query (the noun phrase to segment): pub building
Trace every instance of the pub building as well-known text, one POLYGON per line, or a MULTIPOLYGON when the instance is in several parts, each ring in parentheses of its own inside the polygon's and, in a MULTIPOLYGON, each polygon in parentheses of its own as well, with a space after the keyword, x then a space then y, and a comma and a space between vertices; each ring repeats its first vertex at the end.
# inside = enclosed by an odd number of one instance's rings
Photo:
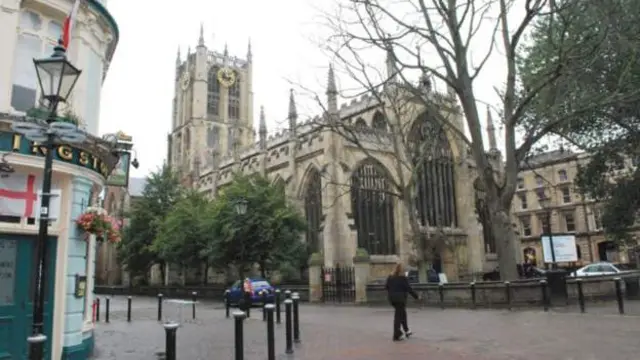
POLYGON ((107 178, 120 159, 114 151, 113 142, 98 135, 101 90, 117 45, 119 35, 116 22, 107 9, 107 0, 29 0, 3 0, 0 12, 0 42, 5 56, 0 56, 0 359, 23 360, 33 349, 33 316, 43 314, 42 330, 37 333, 46 336, 43 359, 88 360, 94 348, 94 324, 92 314, 96 237, 80 228, 76 220, 92 206, 96 206, 99 195, 107 185, 107 178), (23 123, 46 96, 42 93, 33 59, 43 59, 51 57, 59 40, 64 38, 67 61, 81 71, 70 95, 62 100, 57 109, 57 117, 74 117, 82 135, 75 138, 61 135, 54 145, 44 145, 16 128, 16 123, 23 123), (53 158, 49 206, 41 206, 45 164, 46 146, 53 146, 53 158), (36 245, 46 242, 45 262, 39 262, 36 245), (74 21, 67 36, 63 36, 63 24, 68 16, 74 21), (45 292, 38 292, 36 280, 41 274, 45 292), (45 214, 49 225, 40 227, 40 214, 45 214), (42 271, 37 271, 40 263, 47 265, 42 271))

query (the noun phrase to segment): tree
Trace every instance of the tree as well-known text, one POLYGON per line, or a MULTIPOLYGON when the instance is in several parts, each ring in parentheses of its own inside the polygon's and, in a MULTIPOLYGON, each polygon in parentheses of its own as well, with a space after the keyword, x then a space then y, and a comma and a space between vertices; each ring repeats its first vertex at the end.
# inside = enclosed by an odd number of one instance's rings
POLYGON ((128 214, 129 224, 123 229, 123 237, 118 248, 118 254, 121 262, 126 265, 132 276, 141 275, 146 277, 151 267, 155 264, 163 264, 163 260, 154 249, 152 245, 158 234, 159 229, 168 213, 180 197, 182 192, 178 178, 166 164, 164 166, 148 176, 142 197, 134 201, 128 214))
MULTIPOLYGON (((541 23, 553 24, 558 34, 563 34, 579 16, 584 7, 580 1, 509 0, 487 1, 448 1, 407 0, 400 3, 390 0, 344 0, 339 2, 336 14, 326 15, 332 35, 326 42, 326 48, 338 61, 343 70, 363 93, 371 94, 390 111, 405 111, 406 107, 394 101, 392 88, 412 95, 414 102, 424 108, 431 124, 454 134, 464 145, 462 153, 469 149, 482 188, 487 220, 496 243, 502 280, 517 278, 516 249, 519 240, 513 228, 510 211, 520 165, 538 141, 564 124, 564 119, 540 121, 527 112, 533 105, 542 106, 547 88, 564 86, 562 74, 566 60, 596 54, 602 44, 589 37, 567 42, 564 36, 549 36, 548 41, 554 43, 553 64, 537 73, 535 80, 526 87, 521 86, 522 75, 518 66, 522 59, 520 50, 525 36, 541 23), (505 161, 499 165, 485 149, 475 84, 487 63, 498 57, 507 72, 497 92, 500 102, 497 112, 501 115, 503 144, 505 161), (382 72, 369 62, 365 53, 373 54, 387 52, 387 72, 382 72), (448 93, 445 97, 425 90, 430 78, 447 85, 448 93), (417 86, 407 77, 416 72, 423 72, 421 84, 417 86), (469 135, 456 122, 458 118, 465 122, 469 135), (474 65, 474 55, 483 49, 483 53, 474 65), (422 62, 423 54, 430 54, 427 62, 422 62)), ((606 107, 617 99, 615 92, 602 94, 589 107, 606 107)), ((415 198, 415 193, 397 192, 406 201, 415 198)), ((396 158, 411 159, 400 149, 395 150, 396 158)), ((414 234, 419 230, 415 218, 411 221, 414 234)), ((402 137, 405 133, 395 130, 391 137, 402 137)), ((583 109, 577 108, 566 111, 578 115, 583 109)), ((433 232, 433 224, 427 224, 427 234, 433 232)), ((342 126, 330 119, 333 128, 342 126)), ((415 178, 410 176, 406 184, 411 185, 415 178)), ((417 149, 424 149, 423 140, 417 149)))
MULTIPOLYGON (((640 90, 640 63, 638 56, 640 41, 637 35, 640 30, 640 4, 634 1, 622 0, 609 0, 589 4, 578 2, 581 12, 571 24, 571 28, 563 34, 568 42, 577 42, 584 38, 600 43, 596 53, 566 59, 561 77, 561 86, 551 87, 537 97, 529 111, 533 118, 549 122, 564 118, 563 125, 553 131, 574 145, 593 154, 588 164, 581 166, 576 183, 580 192, 592 198, 605 201, 603 208, 602 221, 606 233, 614 239, 625 240, 628 236, 628 228, 635 224, 640 203, 640 194, 635 190, 640 184, 640 175, 637 168, 630 167, 629 160, 637 158, 640 139, 640 90), (589 106, 598 103, 598 98, 614 95, 610 106, 589 106), (546 106, 552 100, 554 107, 546 106), (581 108, 581 113, 572 111, 581 108)), ((554 23, 540 22, 532 37, 532 45, 527 48, 528 58, 521 66, 525 85, 537 81, 537 74, 553 64, 556 44, 546 40, 547 34, 561 34, 554 23)))
POLYGON ((156 238, 151 248, 165 262, 179 265, 184 268, 204 268, 203 284, 206 284, 208 263, 206 249, 213 240, 212 234, 207 230, 211 219, 207 216, 211 203, 203 194, 196 191, 189 191, 172 207, 160 225, 156 238))
POLYGON ((296 254, 304 245, 301 240, 302 233, 305 229, 304 219, 292 205, 288 204, 281 187, 271 185, 269 180, 265 177, 254 175, 247 176, 238 174, 230 185, 224 187, 216 198, 208 216, 210 220, 207 230, 215 240, 209 245, 208 254, 213 264, 222 267, 234 265, 242 279, 247 270, 255 264, 259 264, 263 277, 268 270, 275 268, 284 261, 296 262, 296 254), (247 202, 246 214, 238 214, 235 207, 241 199, 247 202))

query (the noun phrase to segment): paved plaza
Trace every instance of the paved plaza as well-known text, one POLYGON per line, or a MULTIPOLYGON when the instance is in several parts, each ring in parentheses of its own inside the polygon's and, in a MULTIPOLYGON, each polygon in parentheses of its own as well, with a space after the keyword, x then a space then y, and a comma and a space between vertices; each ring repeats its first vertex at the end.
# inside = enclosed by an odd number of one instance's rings
MULTIPOLYGON (((410 360, 453 360, 462 359, 495 360, 511 359, 582 360, 634 360, 639 358, 638 335, 640 331, 640 308, 637 303, 627 303, 630 315, 619 316, 615 302, 590 306, 587 314, 580 314, 576 307, 554 309, 546 313, 539 309, 510 311, 504 310, 474 310, 423 308, 409 309, 409 324, 415 334, 405 342, 391 342, 391 329, 392 309, 383 307, 312 305, 302 304, 301 309, 301 344, 297 344, 293 355, 284 355, 284 324, 276 325, 276 350, 278 359, 311 360, 384 360, 399 358, 410 360)), ((157 359, 164 350, 164 330, 157 320, 157 302, 151 298, 134 298, 133 321, 126 323, 126 298, 118 297, 112 299, 110 323, 98 322, 96 330, 96 360, 134 360, 157 359)), ((182 360, 234 360, 233 319, 226 319, 223 307, 218 303, 200 303, 197 309, 197 320, 191 320, 191 306, 184 307, 181 315, 176 305, 164 304, 165 319, 182 320, 183 325, 178 331, 177 359, 182 360)), ((266 360, 266 325, 262 320, 261 309, 253 308, 252 318, 245 321, 245 360, 266 360)))

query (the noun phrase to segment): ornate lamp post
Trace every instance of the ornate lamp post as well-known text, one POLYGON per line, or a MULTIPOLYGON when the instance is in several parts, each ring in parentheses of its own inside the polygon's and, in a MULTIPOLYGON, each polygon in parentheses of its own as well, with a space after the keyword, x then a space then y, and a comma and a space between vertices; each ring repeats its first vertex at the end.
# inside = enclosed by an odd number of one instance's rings
POLYGON ((26 339, 29 343, 29 360, 42 360, 44 356, 44 344, 47 339, 43 329, 44 317, 44 305, 46 293, 47 263, 46 255, 47 251, 49 215, 49 208, 51 193, 53 154, 58 143, 81 143, 86 138, 86 134, 77 128, 77 124, 58 121, 57 116, 57 109, 60 102, 66 102, 82 71, 71 64, 66 58, 65 49, 60 39, 50 58, 33 59, 42 95, 48 107, 49 115, 45 122, 40 120, 13 122, 12 129, 16 132, 22 134, 29 140, 40 143, 46 150, 42 188, 42 196, 39 217, 39 228, 36 245, 37 265, 34 274, 33 313, 32 334, 26 339))
POLYGON ((546 223, 547 225, 545 229, 543 229, 543 234, 546 234, 549 238, 549 244, 552 262, 551 266, 553 270, 557 268, 555 252, 552 229, 551 228, 551 197, 546 197, 538 200, 541 207, 545 210, 546 223))

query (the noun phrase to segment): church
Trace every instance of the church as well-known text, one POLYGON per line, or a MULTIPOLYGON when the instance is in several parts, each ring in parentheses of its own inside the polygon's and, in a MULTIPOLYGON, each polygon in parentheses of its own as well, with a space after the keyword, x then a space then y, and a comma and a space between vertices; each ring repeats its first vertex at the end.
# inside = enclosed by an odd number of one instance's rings
MULTIPOLYGON (((253 86, 253 58, 250 43, 245 58, 230 55, 226 48, 221 52, 210 50, 205 45, 202 28, 195 51, 189 49, 184 59, 179 50, 175 66, 175 89, 171 132, 168 136, 168 162, 178 172, 185 186, 196 188, 212 197, 239 173, 261 173, 283 188, 290 201, 300 208, 307 220, 308 228, 305 238, 313 253, 320 253, 326 266, 351 265, 358 249, 365 249, 370 256, 372 278, 386 276, 394 264, 400 261, 409 266, 416 265, 416 253, 411 237, 410 215, 415 216, 426 231, 444 237, 447 247, 438 252, 433 262, 434 268, 452 281, 469 279, 495 267, 495 259, 484 236, 476 208, 477 192, 474 188, 475 171, 467 146, 458 134, 464 131, 464 119, 452 93, 442 94, 432 90, 426 75, 420 79, 420 85, 433 99, 449 105, 452 130, 438 125, 418 102, 407 101, 411 110, 401 113, 390 111, 380 97, 365 95, 339 107, 335 71, 330 66, 327 76, 325 111, 314 119, 299 121, 293 90, 288 96, 288 128, 268 137, 266 116, 261 106, 258 131, 254 131, 253 86), (392 148, 388 139, 399 134, 391 130, 392 123, 408 129, 405 141, 422 149, 421 143, 430 143, 427 154, 416 161, 392 148), (405 182, 413 187, 411 206, 407 206, 396 189, 405 182), (354 138, 323 124, 341 124, 354 138)), ((387 58, 388 87, 385 91, 402 94, 402 87, 394 72, 392 62, 387 58)), ((495 138, 491 124, 488 136, 495 138)))

